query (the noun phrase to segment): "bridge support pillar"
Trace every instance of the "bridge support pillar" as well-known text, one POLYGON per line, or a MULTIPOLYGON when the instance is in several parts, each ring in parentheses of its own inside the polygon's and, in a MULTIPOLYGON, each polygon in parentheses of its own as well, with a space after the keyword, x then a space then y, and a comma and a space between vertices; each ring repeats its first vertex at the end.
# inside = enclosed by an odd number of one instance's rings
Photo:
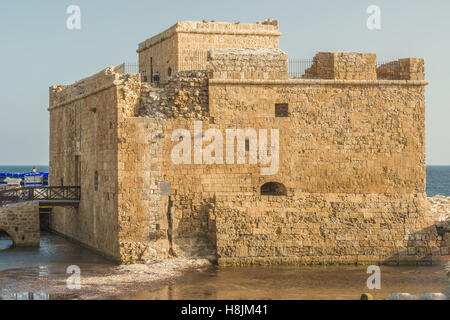
POLYGON ((40 243, 40 233, 39 210, 39 203, 36 201, 32 202, 28 202, 11 204, 0 207, 0 229, 4 230, 11 238, 15 246, 25 246, 38 247, 40 243))

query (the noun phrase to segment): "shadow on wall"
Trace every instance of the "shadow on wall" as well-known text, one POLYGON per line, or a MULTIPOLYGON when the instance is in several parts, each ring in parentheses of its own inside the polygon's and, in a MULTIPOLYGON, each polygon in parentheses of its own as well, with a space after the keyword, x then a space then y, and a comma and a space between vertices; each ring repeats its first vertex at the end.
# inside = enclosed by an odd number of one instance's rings
POLYGON ((399 253, 379 262, 382 264, 399 265, 405 265, 409 264, 416 265, 430 265, 447 261, 450 257, 449 255, 450 235, 450 230, 446 230, 437 225, 433 225, 420 231, 407 236, 407 249, 399 252, 399 253))
POLYGON ((211 261, 216 261, 216 253, 217 235, 215 225, 215 221, 210 218, 214 211, 214 200, 206 201, 202 204, 198 205, 194 205, 190 199, 178 203, 181 216, 174 227, 173 249, 173 253, 176 257, 180 255, 186 257, 195 258, 199 257, 208 259, 211 261))
MULTIPOLYGON (((380 222, 380 218, 366 218, 366 225, 351 215, 347 218, 342 218, 349 212, 364 212, 364 208, 356 206, 340 206, 324 199, 314 202, 319 207, 325 206, 320 215, 315 211, 301 211, 298 206, 289 207, 290 197, 283 196, 287 189, 281 184, 267 183, 260 188, 261 195, 253 199, 246 197, 230 201, 219 198, 203 199, 186 198, 177 200, 174 204, 174 252, 176 256, 191 257, 201 257, 216 261, 218 259, 220 264, 229 260, 231 264, 271 264, 275 263, 298 264, 348 264, 429 265, 449 260, 450 230, 450 221, 437 223, 419 231, 409 233, 407 228, 413 228, 417 223, 414 215, 404 214, 393 214, 380 222), (377 245, 370 245, 371 239, 375 239, 377 245), (357 238, 347 238, 350 234, 357 238), (271 195, 262 195, 268 191, 271 195)), ((296 205, 307 200, 296 199, 296 205)))

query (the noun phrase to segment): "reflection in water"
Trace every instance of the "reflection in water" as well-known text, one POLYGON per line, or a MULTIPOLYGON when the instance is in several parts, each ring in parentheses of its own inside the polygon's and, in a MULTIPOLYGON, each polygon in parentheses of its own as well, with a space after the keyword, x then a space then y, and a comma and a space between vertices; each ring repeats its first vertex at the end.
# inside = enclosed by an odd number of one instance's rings
POLYGON ((11 247, 12 247, 13 243, 12 240, 3 238, 0 238, 0 251, 3 250, 5 250, 11 247))
POLYGON ((360 266, 297 267, 273 267, 225 268, 214 268, 204 273, 194 273, 188 276, 183 280, 170 284, 156 290, 143 291, 131 299, 159 299, 164 300, 169 299, 261 299, 265 300, 280 299, 359 299, 362 293, 369 292, 377 299, 384 299, 392 292, 412 292, 416 293, 433 292, 442 292, 446 284, 446 278, 444 274, 442 265, 422 267, 418 266, 381 266, 381 290, 369 290, 366 285, 367 279, 370 275, 366 273, 368 267, 360 266))
POLYGON ((78 265, 83 272, 97 274, 102 274, 116 265, 96 254, 86 249, 72 243, 61 237, 50 233, 42 232, 41 237, 40 248, 8 247, 1 239, 0 244, 0 248, 7 247, 0 251, 0 299, 24 299, 35 300, 38 298, 56 298, 60 299, 73 298, 68 296, 58 297, 50 297, 46 294, 38 292, 30 293, 17 293, 16 289, 22 285, 26 285, 37 279, 49 279, 59 277, 67 277, 67 267, 71 265, 78 265))
POLYGON ((12 239, 9 236, 4 230, 0 229, 0 251, 3 250, 7 249, 10 247, 12 247, 13 243, 12 239))

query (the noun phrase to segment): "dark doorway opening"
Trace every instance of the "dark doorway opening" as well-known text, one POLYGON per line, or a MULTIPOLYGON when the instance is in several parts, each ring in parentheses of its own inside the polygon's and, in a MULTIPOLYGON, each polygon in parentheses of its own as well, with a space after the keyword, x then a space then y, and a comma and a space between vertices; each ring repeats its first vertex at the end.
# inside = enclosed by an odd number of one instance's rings
POLYGON ((50 231, 50 215, 52 211, 52 207, 50 206, 40 206, 39 209, 39 214, 40 230, 43 231, 50 231))

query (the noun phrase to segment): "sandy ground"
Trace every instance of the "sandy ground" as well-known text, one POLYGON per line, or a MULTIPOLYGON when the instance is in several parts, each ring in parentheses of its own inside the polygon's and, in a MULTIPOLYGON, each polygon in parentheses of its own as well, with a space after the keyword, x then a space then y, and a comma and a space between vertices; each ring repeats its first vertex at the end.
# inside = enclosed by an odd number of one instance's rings
POLYGON ((62 275, 61 277, 41 278, 28 282, 19 288, 15 288, 14 292, 45 292, 51 295, 52 299, 118 299, 135 295, 138 291, 155 289, 159 287, 178 280, 183 276, 189 273, 196 272, 201 272, 213 266, 207 259, 168 259, 170 260, 157 261, 146 264, 123 265, 114 267, 109 271, 104 274, 96 274, 83 273, 81 277, 81 289, 69 289, 67 286, 67 275, 62 275))

